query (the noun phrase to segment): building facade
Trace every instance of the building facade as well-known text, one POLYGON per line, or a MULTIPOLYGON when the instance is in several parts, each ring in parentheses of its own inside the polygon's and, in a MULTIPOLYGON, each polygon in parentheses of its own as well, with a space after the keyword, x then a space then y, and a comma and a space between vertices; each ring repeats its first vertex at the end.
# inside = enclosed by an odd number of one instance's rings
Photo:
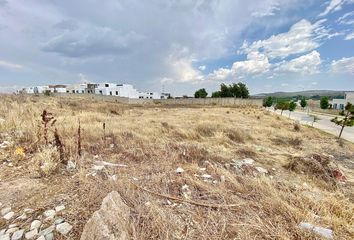
POLYGON ((348 103, 354 104, 354 91, 350 91, 352 92, 345 92, 344 99, 333 99, 330 103, 332 109, 343 110, 347 104, 348 103))

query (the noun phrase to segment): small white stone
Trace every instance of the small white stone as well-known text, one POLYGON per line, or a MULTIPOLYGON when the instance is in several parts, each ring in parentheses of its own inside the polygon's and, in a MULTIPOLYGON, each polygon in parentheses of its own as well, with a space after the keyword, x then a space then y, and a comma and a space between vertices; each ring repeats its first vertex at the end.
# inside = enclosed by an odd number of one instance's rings
POLYGON ((68 171, 72 171, 75 170, 76 167, 76 163, 70 160, 69 160, 67 164, 66 168, 68 171))
POLYGON ((19 230, 15 232, 14 233, 12 236, 11 240, 20 240, 22 237, 24 233, 24 230, 22 229, 20 230, 19 230))
POLYGON ((3 208, 1 211, 1 215, 3 216, 10 212, 11 212, 11 207, 6 207, 8 208, 3 208))
POLYGON ((179 167, 174 171, 179 174, 184 172, 184 169, 180 167, 179 167))
POLYGON ((42 223, 40 222, 42 221, 36 220, 35 220, 31 223, 30 230, 32 230, 40 227, 42 223))
POLYGON ((51 233, 55 230, 55 226, 53 225, 52 225, 47 228, 41 231, 40 231, 38 235, 45 236, 46 236, 51 233))
POLYGON ((13 228, 18 226, 18 224, 14 223, 16 224, 11 224, 7 227, 9 228, 13 228))
POLYGON ((33 209, 27 208, 23 210, 25 211, 23 212, 28 213, 32 213, 35 211, 33 209))
POLYGON ((327 239, 333 239, 333 231, 331 229, 320 227, 318 227, 306 222, 301 222, 299 226, 301 227, 299 228, 310 230, 318 234, 327 239))
POLYGON ((51 209, 47 210, 42 214, 46 217, 54 217, 56 213, 56 211, 51 209))
POLYGON ((45 240, 53 240, 54 239, 54 235, 51 231, 51 233, 49 233, 46 235, 45 236, 45 240))
POLYGON ((30 231, 25 234, 25 238, 28 239, 33 239, 36 235, 37 237, 38 231, 38 229, 34 229, 30 231))
POLYGON ((106 167, 102 165, 103 166, 96 165, 93 165, 92 169, 96 171, 101 171, 106 167))
POLYGON ((20 216, 16 218, 18 219, 21 220, 23 220, 27 219, 27 215, 25 213, 20 216))
POLYGON ((17 231, 18 229, 18 227, 12 227, 14 228, 9 228, 6 232, 6 233, 11 234, 17 231))
POLYGON ((44 236, 39 236, 41 237, 37 238, 37 240, 46 240, 44 236))
POLYGON ((54 223, 57 225, 64 222, 65 220, 63 218, 59 218, 57 219, 56 219, 54 223))
POLYGON ((10 240, 10 234, 5 234, 0 236, 0 240, 10 240))
POLYGON ((256 169, 259 173, 264 174, 268 174, 268 170, 264 168, 260 167, 256 167, 256 169))
POLYGON ((6 231, 6 229, 2 229, 1 231, 0 229, 0 236, 4 235, 6 231))
POLYGON ((221 182, 225 182, 225 176, 223 174, 221 177, 220 175, 220 180, 221 182))
POLYGON ((201 175, 201 177, 207 179, 211 179, 212 177, 212 176, 208 174, 205 174, 201 175))
POLYGON ((9 220, 13 217, 15 213, 14 212, 10 212, 6 214, 3 216, 4 219, 9 220))
POLYGON ((65 222, 63 223, 62 223, 56 226, 56 230, 63 235, 65 235, 71 231, 72 227, 72 225, 68 224, 70 223, 65 222))
POLYGON ((58 212, 59 212, 65 209, 65 206, 64 205, 60 205, 56 207, 55 206, 55 211, 58 212))

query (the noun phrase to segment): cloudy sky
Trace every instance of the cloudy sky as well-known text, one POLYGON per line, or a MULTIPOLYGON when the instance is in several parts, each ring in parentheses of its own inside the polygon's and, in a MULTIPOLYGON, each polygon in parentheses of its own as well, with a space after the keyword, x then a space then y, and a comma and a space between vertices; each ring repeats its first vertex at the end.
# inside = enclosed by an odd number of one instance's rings
POLYGON ((133 84, 140 90, 161 91, 162 87, 174 95, 191 94, 200 87, 205 87, 209 92, 214 91, 219 87, 220 83, 245 82, 253 93, 280 91, 295 91, 311 89, 319 89, 354 90, 354 0, 197 0, 68 0, 0 0, 0 91, 7 91, 19 87, 58 83, 73 83, 83 81, 129 83, 133 84))

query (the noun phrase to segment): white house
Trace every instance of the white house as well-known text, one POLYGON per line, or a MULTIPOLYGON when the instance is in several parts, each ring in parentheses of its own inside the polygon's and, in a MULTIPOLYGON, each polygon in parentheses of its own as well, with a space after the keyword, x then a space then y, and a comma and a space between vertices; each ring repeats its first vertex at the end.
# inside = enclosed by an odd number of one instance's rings
POLYGON ((87 88, 87 84, 85 83, 81 83, 77 84, 74 84, 67 86, 66 91, 68 93, 72 93, 81 94, 85 93, 85 91, 87 88))
POLYGON ((67 88, 66 85, 49 85, 47 90, 50 92, 55 93, 65 93, 67 92, 67 88))
POLYGON ((34 94, 35 92, 35 87, 26 87, 28 88, 24 88, 23 91, 28 94, 34 94))
POLYGON ((139 98, 142 99, 161 99, 161 95, 159 93, 155 92, 139 92, 139 98))
POLYGON ((354 104, 354 91, 350 91, 352 92, 345 92, 344 99, 332 99, 334 100, 330 101, 330 105, 332 106, 332 110, 333 109, 343 110, 345 107, 347 103, 349 103, 354 104))
POLYGON ((100 83, 95 89, 95 94, 105 95, 108 96, 114 96, 132 98, 139 98, 139 94, 138 92, 132 85, 128 84, 124 84, 104 83, 100 83))

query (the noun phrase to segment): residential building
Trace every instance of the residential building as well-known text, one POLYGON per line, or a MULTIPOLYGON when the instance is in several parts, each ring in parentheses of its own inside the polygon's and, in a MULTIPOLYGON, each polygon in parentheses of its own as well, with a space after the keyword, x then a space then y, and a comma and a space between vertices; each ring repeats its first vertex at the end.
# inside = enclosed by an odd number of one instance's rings
POLYGON ((95 94, 105 95, 108 96, 114 96, 132 98, 139 98, 139 94, 138 92, 132 85, 128 84, 124 84, 104 83, 100 83, 95 89, 95 94))
POLYGON ((331 101, 330 102, 331 108, 334 109, 343 110, 347 104, 348 103, 354 104, 354 91, 350 91, 352 92, 345 92, 344 99, 334 99, 331 101))
POLYGON ((80 83, 78 84, 74 84, 67 86, 66 92, 68 93, 83 94, 84 94, 88 84, 86 83, 80 83))
POLYGON ((67 86, 65 85, 49 85, 47 90, 52 93, 66 93, 67 89, 67 86))

